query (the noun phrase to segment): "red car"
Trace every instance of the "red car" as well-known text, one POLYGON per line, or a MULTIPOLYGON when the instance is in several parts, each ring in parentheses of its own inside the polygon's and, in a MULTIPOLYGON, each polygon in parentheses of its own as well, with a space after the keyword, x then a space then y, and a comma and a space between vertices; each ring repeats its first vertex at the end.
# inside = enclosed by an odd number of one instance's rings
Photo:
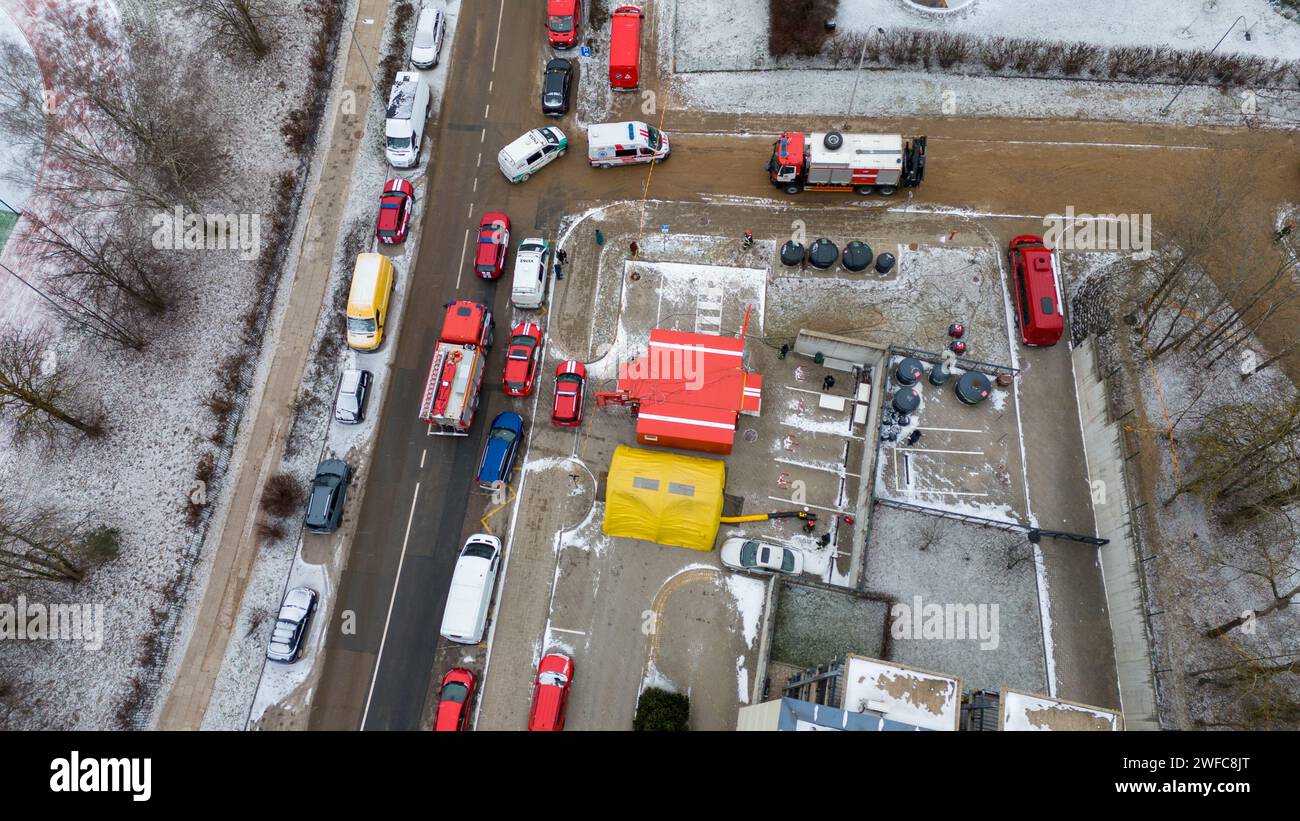
POLYGON ((510 236, 510 219, 506 214, 499 212, 487 212, 481 217, 473 265, 476 275, 485 279, 495 280, 501 276, 504 270, 506 257, 510 236))
POLYGON ((510 342, 507 350, 503 376, 503 388, 506 395, 520 397, 529 395, 532 391, 540 358, 542 335, 542 330, 535 322, 523 322, 513 328, 510 342))
POLYGON ((562 50, 571 48, 578 44, 578 31, 582 16, 582 0, 547 0, 547 27, 549 43, 553 48, 562 50))
POLYGON ((375 232, 376 237, 382 244, 395 244, 405 242, 414 202, 413 187, 408 180, 395 178, 386 181, 381 197, 375 232))
POLYGON ((585 383, 587 372, 584 364, 575 360, 566 360, 558 366, 555 375, 555 387, 552 420, 558 426, 572 427, 581 425, 585 383))
POLYGON ((439 701, 434 728, 435 731, 467 731, 471 712, 470 708, 476 688, 476 676, 472 671, 462 668, 453 668, 443 678, 439 694, 439 701))
POLYGON ((1030 235, 1020 235, 1011 240, 1008 253, 1012 271, 1011 284, 1015 305, 1015 317, 1022 341, 1027 346, 1051 346, 1058 342, 1064 331, 1059 284, 1052 250, 1046 247, 1041 237, 1030 235))
POLYGON ((564 655, 552 653, 543 657, 539 665, 533 688, 533 697, 528 726, 529 731, 563 731, 568 698, 574 669, 573 661, 564 655))

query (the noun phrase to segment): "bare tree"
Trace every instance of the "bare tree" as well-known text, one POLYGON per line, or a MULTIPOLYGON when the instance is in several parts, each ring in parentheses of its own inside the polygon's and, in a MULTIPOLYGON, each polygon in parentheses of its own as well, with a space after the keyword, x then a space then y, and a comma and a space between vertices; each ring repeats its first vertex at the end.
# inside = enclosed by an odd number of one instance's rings
POLYGON ((133 231, 121 218, 89 229, 75 223, 58 227, 34 214, 27 214, 32 226, 24 237, 33 248, 33 255, 48 264, 46 281, 58 282, 60 289, 78 293, 113 316, 140 312, 157 317, 170 307, 175 275, 156 250, 152 248, 141 233, 133 231))
POLYGON ((1193 437, 1196 448, 1195 468, 1164 504, 1191 490, 1204 490, 1213 498, 1274 493, 1300 479, 1300 397, 1287 402, 1249 405, 1228 404, 1214 409, 1200 417, 1198 429, 1193 437))
POLYGON ((1232 543, 1214 542, 1208 551, 1210 560, 1218 567, 1239 579, 1251 581, 1268 595, 1267 603, 1212 628, 1204 634, 1211 639, 1221 636, 1252 620, 1258 620, 1288 607, 1300 592, 1300 584, 1296 583, 1300 575, 1300 533, 1296 519, 1297 512, 1288 508, 1269 510, 1266 516, 1257 520, 1252 528, 1232 543))
POLYGON ((202 19, 211 33, 213 40, 246 52, 259 59, 269 53, 270 47, 263 29, 270 15, 264 0, 181 0, 179 7, 202 19))
POLYGON ((7 581, 45 581, 75 583, 85 578, 87 567, 81 555, 86 533, 83 525, 47 507, 33 506, 0 494, 0 579, 7 581))
POLYGON ((6 328, 0 331, 0 414, 9 413, 15 425, 15 430, 20 437, 37 436, 53 442, 64 428, 72 428, 92 438, 102 435, 104 431, 100 413, 96 410, 88 411, 76 396, 75 381, 70 374, 59 367, 45 333, 6 328))

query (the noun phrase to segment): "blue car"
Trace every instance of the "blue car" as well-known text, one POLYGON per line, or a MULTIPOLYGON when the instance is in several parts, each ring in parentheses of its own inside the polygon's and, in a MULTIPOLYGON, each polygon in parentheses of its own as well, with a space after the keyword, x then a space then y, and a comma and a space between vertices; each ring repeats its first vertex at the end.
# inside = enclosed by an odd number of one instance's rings
POLYGON ((512 412, 503 412, 494 417, 480 463, 477 478, 479 485, 482 489, 489 490, 508 483, 510 478, 523 436, 523 419, 519 414, 512 412))

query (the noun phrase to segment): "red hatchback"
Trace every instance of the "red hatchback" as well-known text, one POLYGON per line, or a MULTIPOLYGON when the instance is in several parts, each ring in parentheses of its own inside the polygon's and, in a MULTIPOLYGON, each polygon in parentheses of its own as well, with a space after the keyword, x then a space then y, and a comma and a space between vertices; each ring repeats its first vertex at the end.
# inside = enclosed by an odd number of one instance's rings
POLYGON ((547 0, 547 26, 549 43, 553 48, 562 50, 571 48, 577 45, 579 27, 582 16, 582 0, 547 0))
POLYGON ((552 420, 557 426, 573 427, 581 424, 585 384, 587 373, 584 364, 575 360, 566 360, 558 366, 555 375, 555 387, 552 420))
POLYGON ((487 212, 481 217, 473 264, 476 275, 484 279, 495 280, 503 274, 510 238, 511 221, 506 214, 499 212, 487 212))
POLYGON ((375 236, 382 244, 395 244, 405 242, 414 201, 413 188, 408 180, 395 178, 386 181, 382 195, 376 223, 375 236))
POLYGON ((556 731, 563 730, 567 705, 574 668, 572 660, 561 654, 552 653, 543 657, 539 665, 533 688, 533 697, 528 726, 529 731, 556 731))
POLYGON ((471 712, 470 708, 476 688, 476 676, 472 671, 462 668, 453 668, 443 678, 439 694, 439 701, 434 728, 435 731, 467 731, 471 712))
POLYGON ((1014 295, 1016 320, 1022 342, 1030 346, 1051 346, 1058 342, 1064 330, 1059 287, 1052 251, 1045 246, 1041 237, 1030 235, 1020 235, 1011 240, 1008 253, 1012 272, 1011 287, 1014 295))
POLYGON ((517 324, 512 330, 512 336, 507 350, 503 376, 503 388, 506 395, 520 397, 529 395, 532 391, 540 358, 542 335, 541 327, 531 321, 517 324))

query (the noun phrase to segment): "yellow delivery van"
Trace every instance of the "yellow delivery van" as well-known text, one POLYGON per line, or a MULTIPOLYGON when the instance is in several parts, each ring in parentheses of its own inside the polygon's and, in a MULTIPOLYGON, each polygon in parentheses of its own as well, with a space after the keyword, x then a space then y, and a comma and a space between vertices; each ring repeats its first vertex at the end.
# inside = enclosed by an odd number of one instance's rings
POLYGON ((395 270, 388 257, 378 253, 362 253, 357 256, 347 307, 347 343, 351 348, 361 351, 371 351, 377 349, 381 344, 394 283, 395 270))

